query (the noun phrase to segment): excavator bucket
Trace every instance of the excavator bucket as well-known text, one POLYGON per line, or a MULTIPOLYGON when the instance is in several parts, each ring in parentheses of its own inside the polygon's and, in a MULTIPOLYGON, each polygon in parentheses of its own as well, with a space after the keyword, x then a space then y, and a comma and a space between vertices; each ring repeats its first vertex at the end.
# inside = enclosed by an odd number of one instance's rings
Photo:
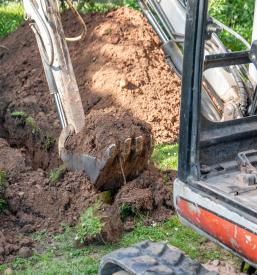
POLYGON ((152 152, 152 138, 150 135, 146 137, 140 136, 133 138, 127 138, 122 145, 113 144, 109 145, 103 153, 101 159, 87 154, 79 154, 71 152, 65 148, 65 142, 70 135, 69 128, 63 129, 63 130, 59 140, 59 152, 60 156, 67 168, 72 169, 70 170, 84 171, 97 190, 110 190, 119 187, 127 181, 125 180, 130 180, 136 177, 144 170, 147 165, 152 152))

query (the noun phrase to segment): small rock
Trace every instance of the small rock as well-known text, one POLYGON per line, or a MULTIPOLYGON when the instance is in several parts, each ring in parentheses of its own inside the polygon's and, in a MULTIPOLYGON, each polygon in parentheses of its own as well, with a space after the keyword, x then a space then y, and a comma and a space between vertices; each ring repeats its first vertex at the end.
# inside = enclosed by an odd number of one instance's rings
POLYGON ((11 268, 7 268, 4 272, 4 274, 13 274, 13 270, 11 268))
POLYGON ((219 266, 220 265, 220 261, 219 260, 215 260, 211 263, 215 266, 219 266))
POLYGON ((121 89, 122 89, 127 87, 129 83, 126 77, 124 77, 120 80, 119 85, 121 89))
POLYGON ((28 224, 24 226, 23 227, 20 231, 22 232, 20 233, 31 233, 35 231, 35 230, 32 225, 28 224))
POLYGON ((117 36, 115 36, 111 38, 111 43, 113 44, 117 44, 119 42, 120 38, 117 36))
POLYGON ((18 253, 19 256, 23 258, 27 258, 32 256, 32 252, 31 248, 27 247, 24 247, 20 248, 20 249, 18 253))
POLYGON ((23 192, 18 192, 18 195, 21 197, 23 197, 25 193, 23 192))
POLYGON ((131 231, 135 228, 135 224, 134 221, 126 221, 124 225, 124 229, 126 232, 130 232, 131 231))

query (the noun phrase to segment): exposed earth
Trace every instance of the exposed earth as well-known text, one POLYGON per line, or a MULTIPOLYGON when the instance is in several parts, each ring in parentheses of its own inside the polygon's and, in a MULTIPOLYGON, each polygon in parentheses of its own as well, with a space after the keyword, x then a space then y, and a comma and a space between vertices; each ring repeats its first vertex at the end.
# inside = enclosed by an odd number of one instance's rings
MULTIPOLYGON (((58 181, 53 181, 49 175, 51 170, 61 166, 57 151, 57 142, 61 130, 52 97, 49 93, 34 36, 26 22, 15 32, 0 41, 7 48, 0 48, 0 157, 0 263, 12 260, 17 256, 26 257, 31 255, 35 245, 29 234, 41 231, 62 232, 62 224, 75 225, 84 210, 99 200, 103 201, 103 219, 109 221, 100 234, 107 241, 114 242, 118 240, 124 230, 131 230, 133 226, 133 217, 120 217, 120 206, 127 205, 141 213, 148 213, 145 224, 166 220, 173 212, 171 196, 172 183, 175 172, 165 172, 165 182, 163 173, 150 164, 143 174, 114 192, 110 201, 102 200, 103 194, 94 189, 84 173, 64 171, 58 181), (115 229, 117 234, 110 234, 115 229)), ((165 62, 165 58, 160 46, 160 41, 146 21, 139 12, 125 8, 105 14, 94 14, 83 16, 88 28, 88 32, 84 40, 69 46, 86 116, 86 128, 78 135, 73 136, 69 142, 72 150, 83 151, 94 155, 101 154, 102 150, 112 142, 138 134, 146 135, 151 131, 156 143, 176 142, 178 135, 179 100, 180 80, 171 70, 165 62)), ((76 32, 78 27, 71 17, 71 13, 64 13, 63 18, 64 28, 68 34, 76 32)))

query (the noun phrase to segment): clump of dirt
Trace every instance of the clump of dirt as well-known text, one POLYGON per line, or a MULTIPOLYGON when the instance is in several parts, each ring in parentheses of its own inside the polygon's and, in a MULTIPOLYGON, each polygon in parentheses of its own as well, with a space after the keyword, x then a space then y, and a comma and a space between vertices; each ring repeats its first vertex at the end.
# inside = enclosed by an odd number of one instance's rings
POLYGON ((128 138, 135 138, 141 136, 146 140, 151 133, 151 127, 146 123, 135 118, 128 112, 116 107, 109 107, 102 109, 94 109, 86 116, 85 125, 84 129, 80 133, 69 138, 66 143, 66 148, 76 153, 85 153, 101 159, 107 147, 111 144, 116 144, 118 149, 124 141, 128 138))
POLYGON ((212 260, 214 261, 210 261, 205 264, 204 267, 208 269, 208 270, 212 272, 216 272, 217 274, 230 275, 242 275, 246 273, 237 272, 234 267, 232 262, 230 261, 226 262, 217 260, 212 260))
POLYGON ((164 221, 173 214, 172 191, 172 187, 170 183, 175 179, 175 173, 169 173, 167 183, 165 184, 162 173, 155 167, 151 164, 139 177, 132 181, 127 183, 121 187, 115 199, 114 205, 115 203, 119 209, 120 208, 125 205, 131 207, 135 213, 142 213, 146 212, 151 213, 149 219, 144 222, 149 225, 152 221, 157 222, 164 221))
MULTIPOLYGON (((28 257, 33 249, 33 242, 27 235, 36 231, 62 232, 60 224, 75 225, 83 211, 101 198, 101 194, 96 191, 83 173, 73 172, 66 172, 62 179, 55 183, 49 179, 49 171, 60 165, 57 152, 57 141, 61 130, 53 99, 48 90, 35 38, 26 22, 16 32, 1 40, 1 44, 8 48, 0 48, 0 60, 1 64, 0 79, 0 169, 6 173, 7 181, 0 195, 7 203, 6 209, 0 210, 0 262, 11 260, 17 255, 28 257), (12 114, 21 111, 26 114, 26 119, 12 114)), ((81 150, 97 155, 111 142, 120 143, 127 137, 138 135, 147 136, 152 132, 157 142, 177 142, 180 80, 168 67, 157 36, 140 13, 126 8, 104 14, 93 14, 83 16, 88 28, 87 36, 80 43, 70 44, 69 47, 86 115, 86 126, 82 133, 73 137, 68 144, 73 151, 81 150)), ((130 214, 125 217, 124 225, 119 227, 109 218, 113 211, 119 213, 122 206, 127 205, 137 211, 149 213, 146 223, 163 220, 172 213, 171 190, 172 175, 166 184, 163 179, 163 174, 150 165, 147 170, 138 178, 122 187, 113 198, 112 203, 103 212, 106 226, 102 235, 110 242, 115 228, 118 228, 116 233, 117 237, 133 218, 130 214)), ((78 26, 67 12, 63 16, 64 27, 68 34, 76 31, 78 26)))

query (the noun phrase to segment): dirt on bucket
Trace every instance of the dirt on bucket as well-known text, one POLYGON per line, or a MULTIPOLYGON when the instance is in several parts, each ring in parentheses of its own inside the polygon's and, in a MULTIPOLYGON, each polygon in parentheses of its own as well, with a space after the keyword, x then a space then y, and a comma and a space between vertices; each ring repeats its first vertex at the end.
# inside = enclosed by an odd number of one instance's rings
MULTIPOLYGON (((7 48, 0 48, 0 169, 3 173, 4 183, 0 188, 0 209, 0 263, 11 260, 18 255, 22 257, 28 257, 34 249, 34 242, 31 238, 31 233, 43 231, 62 232, 61 224, 75 225, 84 211, 102 197, 101 193, 96 191, 83 173, 66 171, 55 183, 49 176, 51 170, 62 164, 58 157, 57 142, 61 130, 52 97, 49 93, 34 35, 26 22, 15 32, 0 41, 7 48)), ((126 8, 104 14, 93 14, 83 16, 88 28, 87 34, 84 40, 69 46, 86 116, 86 127, 80 134, 72 137, 69 145, 74 151, 81 150, 97 155, 113 141, 119 142, 128 136, 153 134, 156 143, 177 142, 180 86, 180 80, 171 70, 165 62, 165 58, 160 46, 160 41, 145 19, 139 12, 126 8)), ((148 213, 145 223, 164 220, 173 213, 171 194, 172 184, 175 174, 169 174, 168 181, 164 181, 162 172, 150 165, 141 176, 117 190, 107 208, 109 215, 113 212, 120 214, 120 209, 126 207, 130 210, 120 218, 120 225, 110 222, 102 235, 109 241, 117 241, 110 232, 118 228, 117 236, 121 236, 122 231, 133 228, 133 216, 139 213, 148 213)), ((71 13, 67 12, 63 14, 63 23, 67 35, 76 32, 78 27, 72 18, 71 13)))

